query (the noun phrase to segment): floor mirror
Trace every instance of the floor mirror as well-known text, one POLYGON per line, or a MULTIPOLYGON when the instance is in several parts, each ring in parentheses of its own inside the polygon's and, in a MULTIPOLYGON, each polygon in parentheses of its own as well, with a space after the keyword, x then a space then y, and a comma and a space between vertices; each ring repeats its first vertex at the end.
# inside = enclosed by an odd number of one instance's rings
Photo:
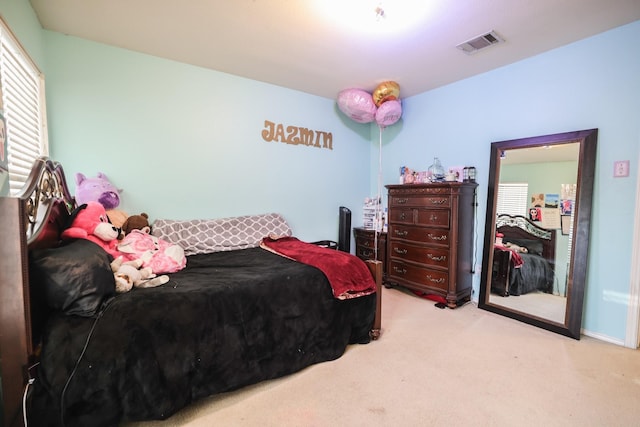
POLYGON ((491 143, 491 150, 482 273, 479 297, 479 308, 499 314, 576 339, 580 338, 586 277, 597 141, 597 129, 577 131, 496 142, 491 143))

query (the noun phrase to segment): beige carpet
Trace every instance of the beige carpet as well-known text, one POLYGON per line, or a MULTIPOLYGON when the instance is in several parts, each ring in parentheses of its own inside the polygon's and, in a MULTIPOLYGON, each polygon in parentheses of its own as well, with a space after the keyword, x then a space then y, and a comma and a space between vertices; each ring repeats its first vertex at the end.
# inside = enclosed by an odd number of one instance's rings
POLYGON ((397 289, 383 289, 383 332, 380 339, 369 344, 350 346, 339 360, 312 366, 296 374, 199 401, 165 421, 126 424, 127 427, 210 426, 560 426, 640 426, 640 352, 586 337, 577 341, 479 309, 471 303, 454 310, 436 308, 432 302, 397 289))

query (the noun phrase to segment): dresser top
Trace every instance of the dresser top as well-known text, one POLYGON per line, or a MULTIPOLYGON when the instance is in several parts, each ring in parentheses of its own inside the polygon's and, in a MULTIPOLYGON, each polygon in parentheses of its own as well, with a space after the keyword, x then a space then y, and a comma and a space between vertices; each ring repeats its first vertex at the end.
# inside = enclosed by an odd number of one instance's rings
POLYGON ((459 182, 455 181, 451 182, 443 181, 445 182, 425 183, 399 184, 392 184, 384 186, 388 189, 398 189, 421 188, 439 188, 462 187, 476 187, 478 186, 477 182, 459 182))

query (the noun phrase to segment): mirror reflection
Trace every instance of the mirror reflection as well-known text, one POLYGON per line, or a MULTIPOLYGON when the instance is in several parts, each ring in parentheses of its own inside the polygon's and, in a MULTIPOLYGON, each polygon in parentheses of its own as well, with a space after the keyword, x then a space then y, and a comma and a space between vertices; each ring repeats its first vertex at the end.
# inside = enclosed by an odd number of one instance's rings
POLYGON ((559 323, 564 323, 566 310, 567 285, 573 225, 580 143, 568 143, 535 147, 501 150, 499 162, 499 176, 496 207, 496 225, 493 272, 489 302, 559 323))
POLYGON ((584 296, 597 135, 597 129, 588 130, 492 143, 488 193, 482 279, 480 289, 479 307, 556 332, 579 339, 584 296))

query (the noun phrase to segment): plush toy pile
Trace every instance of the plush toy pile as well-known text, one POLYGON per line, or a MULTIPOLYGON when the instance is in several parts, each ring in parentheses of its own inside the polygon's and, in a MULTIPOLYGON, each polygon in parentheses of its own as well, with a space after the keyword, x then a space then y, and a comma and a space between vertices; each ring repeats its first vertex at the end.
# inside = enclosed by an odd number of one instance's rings
POLYGON ((148 221, 148 216, 145 212, 138 215, 133 215, 127 218, 123 227, 124 237, 117 245, 118 250, 127 260, 142 260, 142 267, 150 267, 155 273, 170 273, 178 271, 182 269, 186 266, 186 258, 183 248, 179 245, 170 243, 155 236, 151 235, 151 227, 148 221))
POLYGON ((181 246, 169 243, 152 235, 147 213, 129 216, 115 209, 119 204, 119 190, 109 182, 104 174, 100 173, 94 178, 87 178, 81 174, 77 174, 76 179, 77 184, 76 199, 79 206, 71 215, 69 227, 64 230, 61 236, 63 240, 74 239, 87 239, 99 245, 115 259, 111 265, 114 275, 117 293, 127 292, 134 287, 147 288, 162 285, 168 281, 169 277, 161 274, 179 271, 186 266, 186 258, 181 246), (114 217, 119 221, 116 225, 113 221, 114 217))
POLYGON ((150 267, 142 267, 142 260, 125 261, 121 255, 111 263, 111 267, 114 274, 116 285, 116 292, 121 293, 127 292, 133 288, 131 287, 147 288, 159 286, 170 281, 167 275, 156 276, 150 267))

